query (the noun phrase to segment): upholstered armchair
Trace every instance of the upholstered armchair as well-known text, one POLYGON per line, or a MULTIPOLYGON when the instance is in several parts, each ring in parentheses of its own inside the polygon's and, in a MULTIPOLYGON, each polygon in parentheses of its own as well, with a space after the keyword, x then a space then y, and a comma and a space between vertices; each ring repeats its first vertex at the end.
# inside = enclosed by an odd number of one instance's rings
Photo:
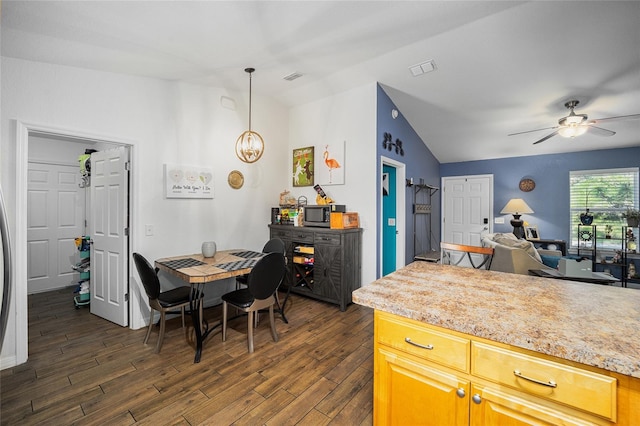
POLYGON ((524 240, 517 239, 512 233, 495 233, 484 236, 482 240, 483 246, 494 248, 494 254, 490 269, 494 271, 507 272, 519 274, 529 275, 529 269, 553 269, 543 263, 541 255, 561 257, 562 253, 558 250, 537 250, 531 242, 524 240))

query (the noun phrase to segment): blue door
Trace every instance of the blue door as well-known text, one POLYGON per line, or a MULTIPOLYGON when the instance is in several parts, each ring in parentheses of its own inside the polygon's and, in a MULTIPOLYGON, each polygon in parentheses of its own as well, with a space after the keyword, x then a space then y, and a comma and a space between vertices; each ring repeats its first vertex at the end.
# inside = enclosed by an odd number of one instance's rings
POLYGON ((383 165, 382 198, 383 228, 382 237, 382 270, 383 276, 395 271, 396 269, 396 168, 387 165, 383 165))

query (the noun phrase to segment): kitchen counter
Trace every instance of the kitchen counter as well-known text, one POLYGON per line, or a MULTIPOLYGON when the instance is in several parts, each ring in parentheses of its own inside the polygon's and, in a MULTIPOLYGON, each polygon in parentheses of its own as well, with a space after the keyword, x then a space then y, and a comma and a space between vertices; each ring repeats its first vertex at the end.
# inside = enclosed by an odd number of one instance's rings
POLYGON ((640 378, 640 290, 480 270, 422 262, 415 262, 352 293, 354 303, 466 334, 526 349, 633 377, 640 378))

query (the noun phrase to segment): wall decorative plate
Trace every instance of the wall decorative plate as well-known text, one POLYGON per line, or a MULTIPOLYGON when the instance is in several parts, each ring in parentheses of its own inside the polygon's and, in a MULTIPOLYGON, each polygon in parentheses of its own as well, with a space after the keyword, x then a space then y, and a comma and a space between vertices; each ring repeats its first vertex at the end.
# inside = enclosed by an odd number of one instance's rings
POLYGON ((523 178, 519 183, 519 189, 524 192, 528 192, 532 191, 535 187, 535 182, 533 179, 527 178, 523 178))
POLYGON ((238 170, 234 170, 229 173, 228 178, 228 182, 230 186, 234 189, 238 189, 242 187, 244 182, 244 178, 242 173, 238 170))

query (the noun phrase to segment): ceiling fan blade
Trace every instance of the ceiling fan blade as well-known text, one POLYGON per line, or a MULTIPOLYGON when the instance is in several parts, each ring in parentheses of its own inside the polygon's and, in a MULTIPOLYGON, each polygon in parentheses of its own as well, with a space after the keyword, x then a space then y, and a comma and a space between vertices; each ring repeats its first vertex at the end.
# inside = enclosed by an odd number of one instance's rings
POLYGON ((557 129, 560 126, 553 126, 555 127, 550 127, 532 130, 520 132, 509 134, 506 136, 510 136, 523 134, 545 130, 557 129))
POLYGON ((591 132, 597 135, 602 136, 612 136, 616 134, 616 132, 606 129, 602 128, 592 125, 589 126, 589 132, 591 132))
POLYGON ((617 116, 598 119, 591 120, 591 123, 598 123, 608 121, 612 121, 626 119, 635 119, 640 118, 640 114, 633 114, 631 115, 617 116))
POLYGON ((533 143, 534 145, 545 141, 549 139, 557 134, 559 130, 555 130, 554 132, 544 137, 533 143))

